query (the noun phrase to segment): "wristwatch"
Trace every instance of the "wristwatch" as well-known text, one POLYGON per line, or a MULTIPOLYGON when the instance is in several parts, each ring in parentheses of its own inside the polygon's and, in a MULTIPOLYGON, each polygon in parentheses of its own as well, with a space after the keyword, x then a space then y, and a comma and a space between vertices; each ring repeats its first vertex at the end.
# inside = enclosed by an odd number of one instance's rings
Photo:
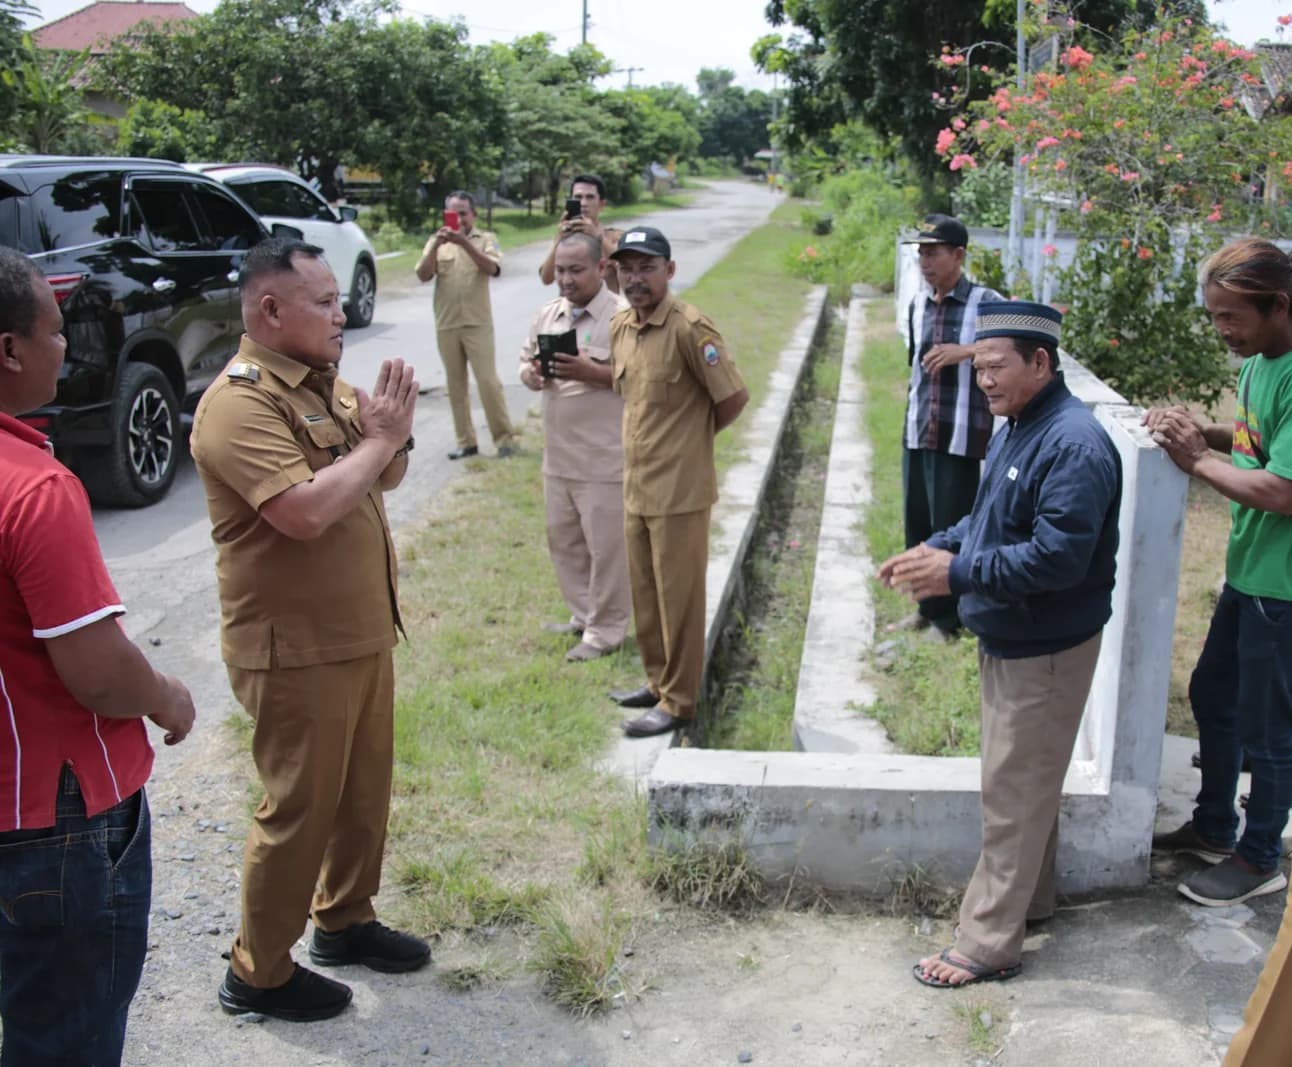
POLYGON ((392 459, 407 455, 415 448, 415 439, 411 434, 406 443, 394 452, 392 459))

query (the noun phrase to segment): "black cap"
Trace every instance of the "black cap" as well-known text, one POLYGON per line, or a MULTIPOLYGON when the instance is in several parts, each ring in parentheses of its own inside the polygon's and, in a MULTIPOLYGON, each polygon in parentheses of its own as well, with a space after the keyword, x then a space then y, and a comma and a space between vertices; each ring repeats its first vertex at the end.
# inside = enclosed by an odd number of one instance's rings
POLYGON ((902 243, 929 244, 943 244, 955 247, 966 247, 969 239, 967 229, 961 221, 949 215, 935 213, 927 215, 915 233, 903 238, 902 243))
POLYGON ((668 240, 659 230, 649 227, 636 227, 626 231, 621 235, 615 252, 610 255, 613 259, 621 254, 631 252, 671 259, 671 247, 668 240))

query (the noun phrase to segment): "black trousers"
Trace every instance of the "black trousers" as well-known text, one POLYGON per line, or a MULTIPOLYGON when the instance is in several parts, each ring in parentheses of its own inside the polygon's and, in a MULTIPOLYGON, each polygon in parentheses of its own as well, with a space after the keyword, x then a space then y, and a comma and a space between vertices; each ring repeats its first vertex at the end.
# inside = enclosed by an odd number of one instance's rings
MULTIPOLYGON (((902 465, 906 548, 910 548, 926 540, 933 534, 950 527, 971 511, 979 484, 981 460, 923 449, 903 449, 902 465)), ((954 631, 959 627, 957 596, 929 598, 920 602, 918 608, 920 615, 943 630, 954 631)))

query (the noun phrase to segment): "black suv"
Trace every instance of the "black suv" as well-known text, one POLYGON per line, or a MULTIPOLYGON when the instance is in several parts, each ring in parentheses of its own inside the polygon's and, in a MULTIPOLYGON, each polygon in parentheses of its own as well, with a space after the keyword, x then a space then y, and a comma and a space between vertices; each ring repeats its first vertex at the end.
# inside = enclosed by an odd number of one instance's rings
POLYGON ((68 347, 55 402, 22 418, 51 436, 57 455, 80 476, 95 503, 122 506, 148 505, 166 495, 176 473, 184 426, 201 393, 235 352, 242 329, 236 278, 245 252, 268 234, 256 215, 223 184, 170 163, 139 159, 0 156, 0 243, 28 253, 45 271, 63 312, 68 347))

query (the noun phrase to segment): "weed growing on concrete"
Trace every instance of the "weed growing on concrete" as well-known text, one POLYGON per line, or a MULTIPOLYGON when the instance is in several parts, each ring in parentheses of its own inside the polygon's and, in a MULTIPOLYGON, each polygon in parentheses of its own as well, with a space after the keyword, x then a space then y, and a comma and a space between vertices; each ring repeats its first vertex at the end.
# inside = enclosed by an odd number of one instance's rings
POLYGON ((890 890, 885 902, 888 913, 895 916, 910 918, 946 918, 955 914, 959 906, 959 894, 944 887, 934 877, 932 868, 918 863, 894 870, 889 876, 890 890))
POLYGON ((696 843, 682 849, 655 849, 650 854, 649 886, 654 890, 678 902, 697 908, 743 913, 765 904, 769 898, 768 888, 763 878, 751 865, 744 845, 735 841, 716 845, 696 843))
POLYGON ((966 1028, 966 1041, 972 1051, 995 1059, 1003 1049, 1002 1036, 998 1031, 1003 1014, 998 1003, 989 998, 966 995, 952 1005, 954 1014, 966 1028))
POLYGON ((537 933, 533 955, 526 966, 541 977, 545 990, 554 1001, 577 1015, 584 1016, 607 1008, 615 994, 623 989, 619 963, 628 926, 626 917, 612 909, 608 902, 595 902, 584 897, 571 897, 543 908, 536 919, 537 933))

